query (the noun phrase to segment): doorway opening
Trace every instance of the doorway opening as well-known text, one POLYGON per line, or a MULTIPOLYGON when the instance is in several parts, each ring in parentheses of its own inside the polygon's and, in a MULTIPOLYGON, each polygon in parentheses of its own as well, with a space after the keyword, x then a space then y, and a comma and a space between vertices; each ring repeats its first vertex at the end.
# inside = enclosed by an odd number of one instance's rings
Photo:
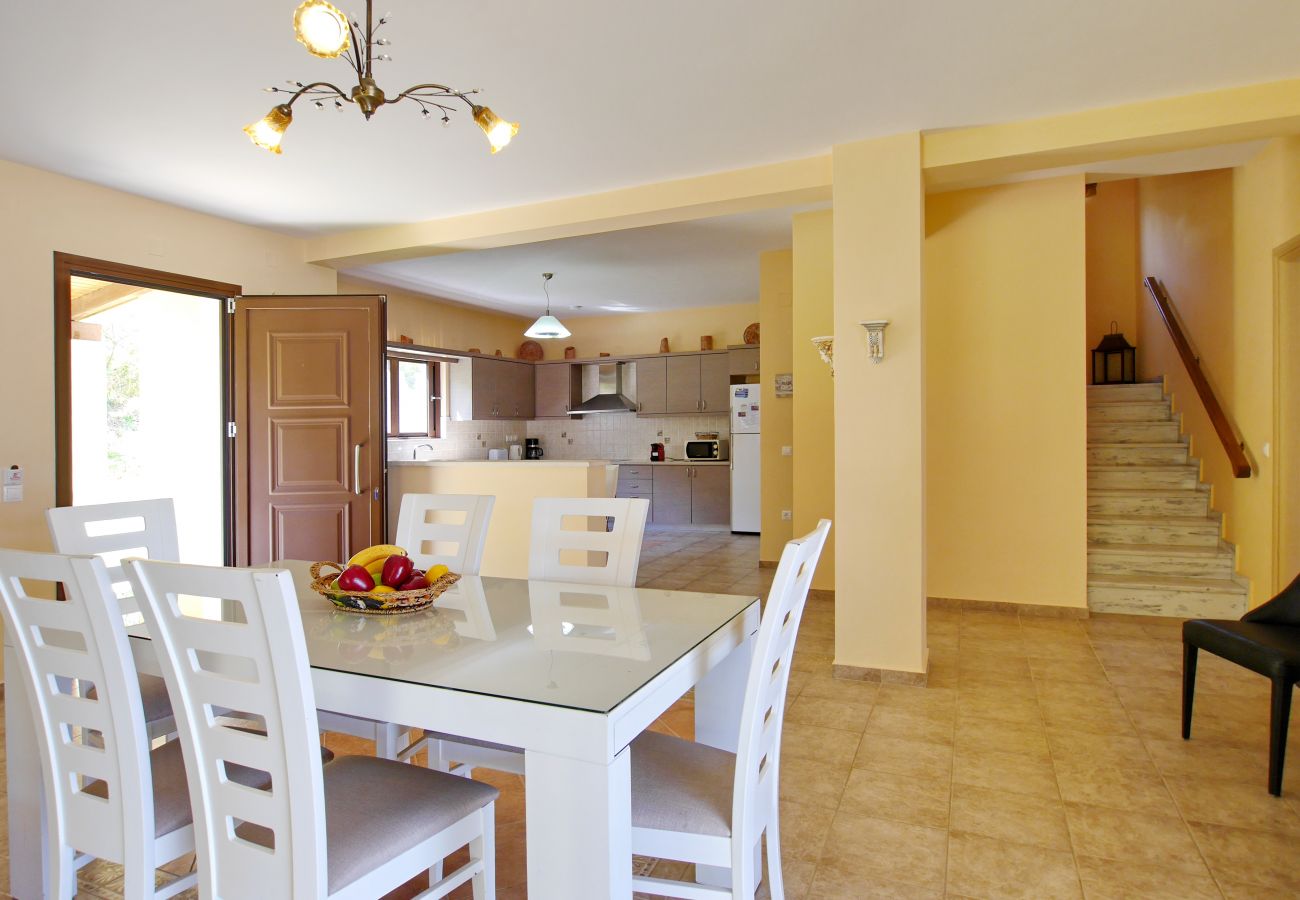
POLYGON ((1278 592, 1300 572, 1300 354, 1295 351, 1300 345, 1300 235, 1278 248, 1275 257, 1275 353, 1274 492, 1274 593, 1278 592))
POLYGON ((189 562, 218 565, 231 561, 230 537, 227 331, 226 298, 238 294, 239 287, 56 255, 56 348, 57 492, 59 505, 83 505, 169 497, 175 502, 180 558, 189 562))

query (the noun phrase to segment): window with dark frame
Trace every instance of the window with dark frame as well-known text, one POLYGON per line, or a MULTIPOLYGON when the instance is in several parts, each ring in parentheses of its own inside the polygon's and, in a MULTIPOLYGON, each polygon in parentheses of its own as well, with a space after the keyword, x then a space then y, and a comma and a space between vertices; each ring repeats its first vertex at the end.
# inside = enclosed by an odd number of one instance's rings
POLYGON ((388 421, 387 434, 391 437, 439 437, 441 405, 440 390, 440 360, 416 355, 398 355, 390 353, 388 357, 388 421))

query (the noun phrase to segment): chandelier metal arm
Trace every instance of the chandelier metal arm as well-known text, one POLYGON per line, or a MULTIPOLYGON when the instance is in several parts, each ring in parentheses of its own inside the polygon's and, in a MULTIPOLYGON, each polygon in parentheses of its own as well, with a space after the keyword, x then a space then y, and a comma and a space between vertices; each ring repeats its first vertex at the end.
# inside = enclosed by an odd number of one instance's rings
POLYGON ((421 98, 415 92, 426 90, 434 91, 434 96, 460 99, 472 110, 474 106, 473 102, 468 99, 467 92, 457 91, 448 86, 435 83, 426 83, 409 87, 388 102, 395 103, 408 97, 418 100, 421 98))
POLYGON ((326 94, 333 93, 346 102, 353 103, 353 98, 336 86, 327 82, 315 82, 300 87, 284 105, 291 108, 298 99, 309 92, 313 94, 319 93, 326 94), (319 91, 315 89, 327 89, 319 91))

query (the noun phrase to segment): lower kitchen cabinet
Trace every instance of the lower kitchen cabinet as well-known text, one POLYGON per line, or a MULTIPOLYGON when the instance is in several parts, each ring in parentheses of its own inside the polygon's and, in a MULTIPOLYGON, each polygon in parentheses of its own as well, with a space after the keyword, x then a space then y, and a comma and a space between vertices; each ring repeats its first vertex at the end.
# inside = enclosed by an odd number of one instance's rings
POLYGON ((698 525, 726 525, 730 523, 730 467, 723 465, 695 466, 687 467, 691 473, 691 523, 698 525))
POLYGON ((690 477, 691 466, 660 466, 653 472, 652 503, 652 520, 655 525, 680 525, 692 523, 692 483, 690 477))
POLYGON ((651 501, 651 521, 657 525, 728 525, 730 521, 730 469, 724 465, 677 466, 663 465, 651 467, 620 467, 618 497, 648 497, 651 501))

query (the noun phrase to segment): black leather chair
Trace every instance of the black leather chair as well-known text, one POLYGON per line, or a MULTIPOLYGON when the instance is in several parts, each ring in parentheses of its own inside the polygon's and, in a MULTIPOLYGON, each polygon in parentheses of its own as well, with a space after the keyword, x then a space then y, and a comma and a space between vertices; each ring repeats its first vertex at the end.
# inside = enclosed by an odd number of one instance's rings
POLYGON ((1238 620, 1189 620, 1183 625, 1184 661, 1182 735, 1185 740, 1190 737, 1198 649, 1202 649, 1270 678, 1272 682, 1272 699, 1269 777, 1269 792, 1276 796, 1281 794, 1282 780, 1293 685, 1300 680, 1300 575, 1280 593, 1238 620))

